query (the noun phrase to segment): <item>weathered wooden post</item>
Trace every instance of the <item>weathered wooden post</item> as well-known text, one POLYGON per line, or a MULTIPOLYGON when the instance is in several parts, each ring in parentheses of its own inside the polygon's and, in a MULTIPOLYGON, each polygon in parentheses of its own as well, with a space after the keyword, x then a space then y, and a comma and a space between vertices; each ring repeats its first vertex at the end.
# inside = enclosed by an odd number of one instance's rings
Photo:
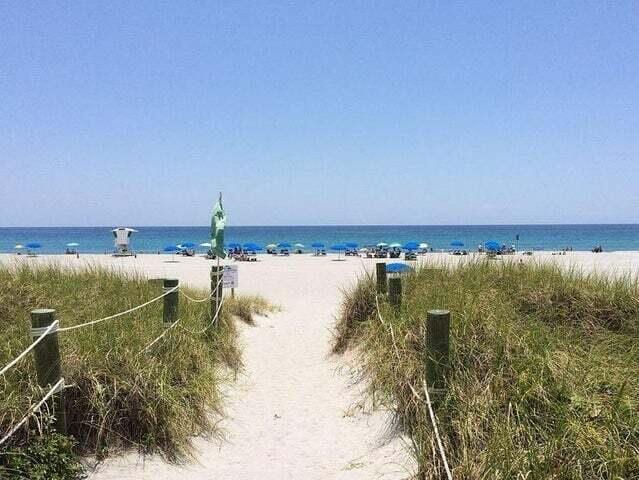
POLYGON ((445 375, 449 360, 449 346, 450 312, 447 310, 429 310, 427 314, 425 343, 426 347, 426 379, 427 387, 436 393, 445 387, 445 375))
POLYGON ((376 265, 376 273, 377 289, 377 293, 382 294, 386 293, 387 289, 386 266, 386 262, 378 262, 376 265))
POLYGON ((221 309, 220 305, 222 301, 223 287, 222 281, 223 273, 223 266, 212 266, 211 275, 211 322, 214 318, 217 311, 219 317, 221 314, 221 309))
MULTIPOLYGON (((179 307, 179 292, 177 288, 174 291, 164 296, 163 309, 163 324, 164 328, 168 328, 178 319, 179 307)), ((166 292, 178 286, 179 282, 178 279, 163 279, 163 290, 166 292)))
POLYGON ((389 302, 393 308, 397 311, 399 311, 401 307, 402 295, 402 281, 400 277, 389 278, 388 291, 388 298, 389 302))
MULTIPOLYGON (((34 347, 34 357, 36 366, 37 378, 38 384, 43 388, 48 389, 60 381, 62 375, 61 362, 57 329, 57 325, 34 347)), ((55 310, 51 309, 37 309, 31 311, 31 334, 33 341, 41 336, 46 330, 55 320, 55 310)), ((56 430, 60 433, 66 434, 67 430, 64 394, 64 388, 61 388, 54 397, 54 410, 56 430)))

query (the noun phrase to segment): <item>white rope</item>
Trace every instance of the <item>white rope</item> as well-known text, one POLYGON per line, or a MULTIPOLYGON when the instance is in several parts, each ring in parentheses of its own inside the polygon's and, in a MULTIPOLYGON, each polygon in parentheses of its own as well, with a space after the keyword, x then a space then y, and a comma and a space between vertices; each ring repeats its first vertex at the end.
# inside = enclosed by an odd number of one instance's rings
POLYGON ((213 292, 206 297, 200 299, 196 299, 191 297, 188 295, 182 290, 180 290, 180 292, 185 298, 194 303, 199 303, 207 301, 213 296, 213 292))
POLYGON ((208 296, 200 299, 196 299, 191 297, 188 295, 182 290, 180 290, 180 293, 189 300, 195 303, 198 303, 206 301, 213 297, 214 292, 218 289, 220 285, 223 281, 223 277, 221 275, 216 285, 208 296))
POLYGON ((138 354, 139 355, 143 353, 149 349, 154 345, 161 339, 173 328, 182 320, 178 319, 165 329, 161 335, 160 335, 140 351, 138 354))
POLYGON ((106 317, 81 324, 62 328, 59 329, 60 332, 68 331, 96 324, 104 321, 113 319, 127 314, 142 308, 156 301, 177 290, 178 290, 179 286, 175 286, 165 292, 161 295, 150 300, 142 304, 122 312, 106 317))
POLYGON ((448 463, 445 451, 440 437, 436 419, 435 415, 433 410, 429 392, 425 381, 423 381, 423 389, 425 393, 426 397, 426 401, 428 408, 431 421, 436 438, 437 443, 438 447, 444 466, 448 479, 449 480, 453 479, 448 463))
POLYGON ((203 333, 215 323, 218 319, 219 313, 226 297, 222 297, 222 298, 213 317, 213 318, 210 323, 199 332, 197 333, 203 333))
MULTIPOLYGON (((433 410, 429 392, 426 384, 424 380, 423 384, 423 388, 426 395, 426 402, 429 412, 430 419, 436 439, 439 451, 447 476, 448 480, 453 480, 452 474, 449 467, 447 459, 440 436, 435 415, 433 410)), ((396 343, 393 329, 391 324, 389 323, 393 346, 398 360, 400 359, 396 343)), ((386 326, 381 314, 379 306, 378 296, 375 295, 377 315, 382 325, 386 326)), ((424 401, 415 390, 409 381, 408 384, 414 395, 421 401, 424 401)))
POLYGON ((4 375, 6 372, 23 358, 47 335, 55 328, 57 328, 59 322, 56 320, 51 323, 33 343, 27 347, 24 351, 8 364, 0 371, 0 375, 4 375))
POLYGON ((26 423, 30 416, 40 409, 45 402, 55 393, 59 391, 64 385, 64 378, 61 378, 56 384, 52 386, 45 396, 36 404, 29 408, 27 413, 18 424, 15 425, 0 441, 0 446, 7 440, 21 427, 26 423))
MULTIPOLYGON (((401 361, 400 355, 395 339, 394 330, 391 323, 387 324, 389 326, 392 339, 392 344, 398 361, 401 361)), ((383 319, 381 315, 378 298, 377 293, 375 296, 377 314, 382 325, 386 326, 386 324, 383 319)))

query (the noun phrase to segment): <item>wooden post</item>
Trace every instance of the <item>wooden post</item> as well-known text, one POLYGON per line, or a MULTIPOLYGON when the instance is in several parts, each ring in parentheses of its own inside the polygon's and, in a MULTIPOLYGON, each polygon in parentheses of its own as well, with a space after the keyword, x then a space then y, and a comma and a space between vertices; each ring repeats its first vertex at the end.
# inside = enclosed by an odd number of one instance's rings
MULTIPOLYGON (((59 381, 62 377, 61 361, 59 349, 59 344, 57 330, 57 326, 51 330, 49 334, 38 343, 34 349, 34 357, 36 366, 37 378, 38 383, 42 388, 49 389, 59 381)), ((55 320, 55 310, 51 309, 37 309, 31 311, 31 321, 32 325, 31 332, 32 339, 34 340, 41 336, 44 332, 55 320)), ((62 388, 54 397, 54 410, 56 430, 60 433, 66 434, 67 430, 64 391, 62 388)))
POLYGON ((377 293, 382 294, 386 293, 387 289, 386 270, 386 266, 385 262, 377 262, 376 267, 377 293))
POLYGON ((448 310, 430 310, 427 314, 425 346, 426 344, 426 381, 429 389, 440 390, 444 388, 445 384, 445 373, 448 366, 449 356, 449 345, 450 313, 448 310))
POLYGON ((402 283, 401 278, 397 277, 389 279, 388 289, 389 293, 388 297, 389 303, 393 306, 396 311, 399 311, 401 307, 402 295, 402 283))
MULTIPOLYGON (((164 296, 163 311, 163 326, 166 328, 170 327, 178 319, 179 307, 179 292, 176 288, 176 290, 164 296)), ((179 282, 178 279, 163 279, 163 285, 164 293, 178 286, 179 282)))
POLYGON ((212 321, 217 311, 219 316, 221 313, 221 307, 218 313, 218 308, 221 302, 222 302, 223 286, 220 281, 223 275, 223 266, 212 266, 211 273, 211 319, 212 321))

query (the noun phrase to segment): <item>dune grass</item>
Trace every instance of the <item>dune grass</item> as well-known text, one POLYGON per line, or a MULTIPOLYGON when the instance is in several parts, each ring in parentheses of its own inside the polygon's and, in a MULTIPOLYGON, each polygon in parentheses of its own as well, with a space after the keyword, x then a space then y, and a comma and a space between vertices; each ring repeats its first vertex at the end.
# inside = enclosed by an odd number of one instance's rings
POLYGON ((412 392, 420 392, 424 375, 424 320, 429 309, 442 307, 451 311, 451 351, 446 394, 434 405, 444 446, 455 479, 639 479, 639 285, 635 279, 586 275, 549 266, 481 261, 453 268, 443 265, 422 269, 405 278, 402 311, 394 312, 383 297, 379 298, 384 325, 377 318, 373 280, 367 277, 346 293, 336 330, 334 352, 355 348, 373 400, 394 410, 399 427, 409 436, 419 468, 418 478, 445 478, 441 460, 435 449, 433 431, 424 402, 412 392))
MULTIPOLYGON (((122 448, 138 447, 141 451, 159 453, 172 461, 179 461, 190 454, 190 438, 196 435, 219 435, 213 422, 222 410, 219 385, 229 373, 234 373, 242 366, 233 316, 240 315, 245 319, 271 309, 267 302, 256 297, 227 299, 219 324, 202 334, 196 333, 210 322, 209 302, 191 303, 180 295, 179 316, 181 322, 147 352, 138 353, 162 332, 162 300, 122 317, 93 326, 59 333, 62 369, 67 384, 72 386, 66 390, 66 406, 69 433, 77 440, 76 451, 101 457, 122 448)), ((94 267, 71 270, 53 265, 37 267, 19 265, 0 267, 0 327, 4 333, 0 347, 0 364, 5 365, 29 344, 30 310, 40 307, 54 308, 61 326, 70 326, 126 310, 161 294, 161 286, 140 276, 94 267)), ((6 432, 43 393, 37 388, 33 358, 29 355, 5 375, 2 381, 0 400, 0 432, 6 432)), ((2 448, 5 453, 27 446, 35 440, 37 423, 32 420, 30 429, 21 429, 2 448)), ((204 297, 208 292, 187 290, 191 297, 204 297)))

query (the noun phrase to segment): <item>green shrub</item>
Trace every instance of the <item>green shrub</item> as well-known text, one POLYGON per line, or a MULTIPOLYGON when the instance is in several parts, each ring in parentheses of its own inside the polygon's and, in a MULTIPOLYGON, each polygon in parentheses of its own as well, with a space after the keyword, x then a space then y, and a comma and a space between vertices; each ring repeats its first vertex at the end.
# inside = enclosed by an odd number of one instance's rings
POLYGON ((74 452, 76 444, 71 438, 55 433, 51 433, 43 436, 35 436, 32 442, 26 447, 6 453, 0 457, 0 478, 8 480, 75 480, 85 478, 84 469, 74 452))

